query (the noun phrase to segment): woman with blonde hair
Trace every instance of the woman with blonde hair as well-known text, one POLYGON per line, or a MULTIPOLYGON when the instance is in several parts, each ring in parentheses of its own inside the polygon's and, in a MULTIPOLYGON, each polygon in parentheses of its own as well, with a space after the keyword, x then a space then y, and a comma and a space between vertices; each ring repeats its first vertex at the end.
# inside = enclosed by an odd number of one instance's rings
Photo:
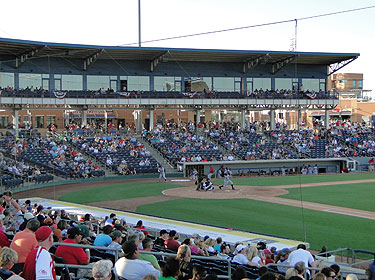
POLYGON ((204 245, 207 249, 208 254, 209 253, 213 253, 211 254, 215 253, 215 249, 212 247, 214 246, 216 242, 212 238, 208 238, 204 241, 204 245))
POLYGON ((179 262, 179 264, 180 274, 178 278, 179 280, 190 279, 192 278, 192 270, 193 266, 191 262, 190 263, 191 257, 191 251, 189 246, 185 244, 182 244, 178 249, 176 258, 179 262))
POLYGON ((200 238, 195 238, 193 241, 192 252, 196 251, 197 253, 197 255, 205 256, 209 256, 209 255, 205 246, 204 245, 203 240, 200 238))
POLYGON ((258 256, 258 249, 255 247, 250 247, 247 252, 247 257, 251 264, 249 265, 254 266, 255 266, 259 267, 264 265, 264 263, 262 259, 258 256))
POLYGON ((7 247, 3 247, 0 256, 0 278, 4 280, 9 278, 15 274, 10 270, 17 261, 18 259, 18 255, 16 251, 12 249, 7 247))

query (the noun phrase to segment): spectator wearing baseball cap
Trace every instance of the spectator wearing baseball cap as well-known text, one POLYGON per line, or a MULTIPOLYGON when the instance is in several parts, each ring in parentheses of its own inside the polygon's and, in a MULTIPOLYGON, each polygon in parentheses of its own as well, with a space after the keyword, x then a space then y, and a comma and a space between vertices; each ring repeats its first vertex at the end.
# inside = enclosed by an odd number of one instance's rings
POLYGON ((238 264, 245 265, 251 265, 251 263, 246 256, 246 253, 248 249, 247 247, 241 244, 238 244, 235 250, 237 254, 233 257, 233 262, 238 264))
POLYGON ((12 271, 16 273, 16 274, 20 273, 23 269, 24 264, 27 257, 30 253, 38 244, 37 240, 35 236, 35 233, 40 226, 39 221, 35 219, 31 219, 26 223, 26 228, 22 231, 16 233, 9 247, 17 252, 18 256, 18 262, 13 266, 12 271))
MULTIPOLYGON (((78 247, 71 247, 60 245, 55 252, 56 256, 64 258, 65 264, 84 265, 89 264, 90 260, 90 253, 89 249, 85 249, 78 247)), ((70 227, 67 233, 69 237, 61 243, 69 244, 80 244, 84 233, 77 227, 70 227)))
MULTIPOLYGON (((125 235, 120 231, 116 230, 112 232, 112 242, 108 245, 108 249, 109 248, 117 249, 119 252, 120 253, 122 248, 121 243, 122 245, 123 237, 125 237, 125 235)), ((115 251, 111 250, 109 250, 105 253, 115 255, 115 251)))
POLYGON ((94 243, 92 244, 96 246, 100 246, 107 247, 112 241, 111 234, 113 230, 113 226, 111 225, 105 225, 103 228, 103 232, 101 233, 96 237, 94 243))
POLYGON ((39 245, 33 249, 27 257, 23 269, 21 276, 27 279, 52 279, 56 280, 56 274, 55 270, 54 263, 50 254, 48 251, 52 245, 53 241, 53 232, 51 228, 47 226, 41 226, 35 233, 35 237, 39 245))
POLYGON ((154 268, 150 262, 141 260, 138 259, 139 255, 139 251, 137 246, 134 241, 128 241, 123 244, 122 248, 124 253, 124 257, 120 258, 115 264, 115 273, 119 276, 129 280, 137 279, 141 279, 145 275, 150 273, 154 275, 158 278, 160 277, 160 271, 154 268))
POLYGON ((270 263, 274 263, 274 260, 272 258, 272 254, 270 250, 266 249, 263 252, 265 256, 265 263, 266 265, 270 263))
POLYGON ((30 212, 26 212, 23 216, 24 220, 19 227, 20 232, 21 231, 25 229, 28 221, 35 218, 33 214, 30 212))

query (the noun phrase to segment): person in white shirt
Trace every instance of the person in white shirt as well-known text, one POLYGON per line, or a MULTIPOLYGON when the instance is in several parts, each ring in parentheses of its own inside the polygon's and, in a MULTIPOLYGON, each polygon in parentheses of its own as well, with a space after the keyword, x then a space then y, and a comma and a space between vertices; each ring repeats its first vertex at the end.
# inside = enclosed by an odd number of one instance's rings
POLYGON ((241 244, 237 246, 235 250, 237 253, 233 258, 232 262, 235 263, 243 265, 251 265, 251 263, 248 259, 246 255, 247 253, 248 248, 245 246, 241 244))
POLYGON ((128 280, 137 280, 141 279, 144 275, 148 274, 152 274, 159 278, 160 276, 160 271, 154 268, 150 262, 144 261, 138 259, 139 253, 137 246, 134 241, 128 241, 123 244, 122 248, 125 256, 121 258, 115 263, 114 269, 115 267, 115 274, 128 280))
MULTIPOLYGON (((304 263, 306 268, 310 266, 311 267, 315 267, 315 261, 312 255, 309 251, 306 250, 306 246, 304 244, 300 244, 297 246, 297 250, 294 251, 290 253, 288 258, 288 262, 290 266, 294 267, 296 263, 301 262, 303 262, 304 263)), ((308 269, 307 272, 310 276, 310 272, 308 269)))

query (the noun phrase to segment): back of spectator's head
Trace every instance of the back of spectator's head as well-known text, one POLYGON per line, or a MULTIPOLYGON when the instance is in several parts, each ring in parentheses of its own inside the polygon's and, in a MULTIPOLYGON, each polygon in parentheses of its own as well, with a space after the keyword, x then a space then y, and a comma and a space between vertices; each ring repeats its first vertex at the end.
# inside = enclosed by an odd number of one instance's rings
POLYGON ((162 276, 165 278, 170 277, 174 277, 178 275, 179 273, 179 262, 176 258, 172 257, 169 257, 166 262, 163 268, 162 269, 162 276))
POLYGON ((67 224, 66 220, 61 219, 57 224, 57 228, 61 230, 63 230, 67 228, 67 224))
POLYGON ((111 261, 109 260, 101 260, 97 262, 96 262, 93 267, 92 269, 92 273, 94 280, 103 280, 110 279, 113 265, 111 261))
POLYGON ((221 237, 217 237, 216 239, 216 243, 219 244, 221 244, 223 240, 222 239, 221 237))
POLYGON ((306 245, 301 243, 301 245, 300 243, 297 247, 297 249, 301 249, 306 250, 306 245))
POLYGON ((148 248, 155 243, 154 242, 151 238, 144 238, 146 239, 142 240, 142 245, 143 249, 147 249, 148 248))
POLYGON ((227 246, 230 246, 227 244, 223 243, 220 247, 220 251, 223 252, 226 250, 227 246))
POLYGON ((267 271, 267 272, 263 274, 260 278, 260 280, 275 280, 276 278, 275 279, 275 274, 269 271, 267 271))
POLYGON ((33 232, 35 232, 40 226, 40 222, 38 220, 32 219, 28 221, 26 225, 26 228, 33 232))
POLYGON ((91 214, 90 213, 86 213, 84 216, 84 221, 90 221, 91 217, 91 214))
POLYGON ((288 268, 286 271, 285 275, 285 279, 288 280, 292 277, 295 276, 299 275, 298 274, 296 270, 297 269, 292 268, 288 268))
POLYGON ((205 280, 218 280, 218 278, 216 274, 210 273, 212 274, 208 274, 205 278, 205 280))
POLYGON ((150 273, 145 275, 140 279, 143 280, 158 280, 158 279, 154 274, 150 273))
POLYGON ((110 215, 111 220, 112 219, 117 216, 115 215, 117 214, 112 213, 110 215))
POLYGON ((109 235, 111 234, 113 230, 113 226, 111 225, 107 225, 103 227, 103 233, 109 235))
POLYGON ((191 257, 191 250, 189 246, 185 244, 184 244, 178 247, 177 254, 176 259, 180 261, 184 260, 187 261, 187 259, 191 257))
POLYGON ((171 230, 169 233, 169 237, 172 238, 178 233, 174 230, 171 230))
POLYGON ((259 268, 258 275, 261 276, 267 272, 268 272, 268 268, 264 266, 263 266, 259 268))
POLYGON ((142 232, 137 232, 135 233, 130 236, 129 235, 128 241, 134 241, 134 242, 139 244, 140 243, 142 242, 145 237, 144 233, 142 232))
POLYGON ((336 264, 333 264, 329 267, 331 268, 335 271, 336 275, 339 275, 340 271, 340 266, 336 264))
POLYGON ((331 268, 329 267, 325 267, 323 268, 322 268, 320 272, 324 274, 327 278, 331 277, 332 278, 333 276, 333 279, 336 275, 335 271, 331 268))
POLYGON ((206 275, 206 272, 204 267, 200 265, 194 265, 193 270, 192 269, 193 278, 191 279, 195 280, 200 279, 204 279, 206 275))
POLYGON ((122 249, 124 253, 125 258, 130 259, 134 259, 135 257, 135 253, 136 253, 138 249, 137 246, 134 241, 127 241, 122 245, 122 249))
POLYGON ((358 280, 358 277, 354 274, 349 274, 346 276, 346 280, 358 280))
POLYGON ((235 270, 232 275, 232 280, 240 280, 244 278, 247 278, 247 273, 244 267, 240 266, 238 266, 235 270))
POLYGON ((7 247, 3 247, 0 256, 0 265, 2 268, 9 269, 10 271, 11 266, 16 263, 17 263, 18 259, 18 255, 16 251, 12 249, 7 247))
POLYGON ((305 263, 303 262, 297 262, 294 267, 296 269, 297 273, 301 275, 301 274, 305 273, 306 269, 305 263))
POLYGON ((313 276, 313 280, 326 280, 327 279, 325 275, 322 273, 317 273, 313 276))
POLYGON ((143 224, 142 220, 138 220, 136 226, 137 227, 144 225, 143 224))
POLYGON ((88 227, 85 225, 81 224, 79 225, 78 226, 78 227, 81 231, 83 235, 83 237, 88 238, 90 235, 90 231, 88 227))
POLYGON ((73 227, 69 228, 67 232, 68 236, 69 239, 73 239, 78 235, 84 236, 83 235, 83 234, 81 230, 79 229, 81 228, 76 227, 73 227))
POLYGON ((160 236, 161 236, 165 234, 168 234, 167 230, 163 229, 160 231, 159 237, 160 236))

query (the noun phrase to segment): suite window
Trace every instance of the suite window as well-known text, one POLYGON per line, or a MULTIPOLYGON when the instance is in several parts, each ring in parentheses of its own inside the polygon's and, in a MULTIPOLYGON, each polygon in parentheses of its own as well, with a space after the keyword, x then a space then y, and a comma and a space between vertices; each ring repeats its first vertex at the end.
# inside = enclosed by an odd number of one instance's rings
POLYGON ((0 128, 4 129, 5 127, 6 129, 9 123, 9 119, 8 116, 0 116, 0 128))
POLYGON ((270 90, 271 88, 271 78, 253 78, 253 90, 259 90, 261 89, 265 91, 266 90, 270 90))
POLYGON ((284 90, 292 90, 292 79, 288 78, 276 78, 275 81, 275 89, 284 90))
POLYGON ((46 118, 47 126, 54 124, 56 124, 56 116, 47 116, 46 118))
POLYGON ((14 73, 12 73, 0 72, 0 87, 3 88, 10 87, 14 88, 14 73))
POLYGON ((103 89, 108 90, 106 89, 110 88, 110 76, 97 76, 89 75, 91 76, 87 76, 87 89, 90 90, 96 90, 103 89))
POLYGON ((302 82, 304 90, 305 91, 309 90, 310 91, 319 91, 320 88, 319 83, 319 79, 302 79, 302 82))
POLYGON ((33 88, 40 88, 42 84, 42 75, 40 74, 28 74, 20 73, 19 76, 19 87, 20 89, 33 88))
POLYGON ((83 90, 83 76, 81 75, 61 75, 62 90, 83 90))
POLYGON ((231 77, 214 77, 213 80, 213 88, 215 91, 222 92, 234 92, 235 90, 235 78, 231 77))
POLYGON ((154 77, 154 87, 155 91, 175 91, 180 92, 181 90, 181 77, 154 77))
POLYGON ((127 86, 129 91, 135 91, 139 90, 144 91, 149 91, 150 89, 150 80, 148 76, 128 76, 127 79, 127 86))

